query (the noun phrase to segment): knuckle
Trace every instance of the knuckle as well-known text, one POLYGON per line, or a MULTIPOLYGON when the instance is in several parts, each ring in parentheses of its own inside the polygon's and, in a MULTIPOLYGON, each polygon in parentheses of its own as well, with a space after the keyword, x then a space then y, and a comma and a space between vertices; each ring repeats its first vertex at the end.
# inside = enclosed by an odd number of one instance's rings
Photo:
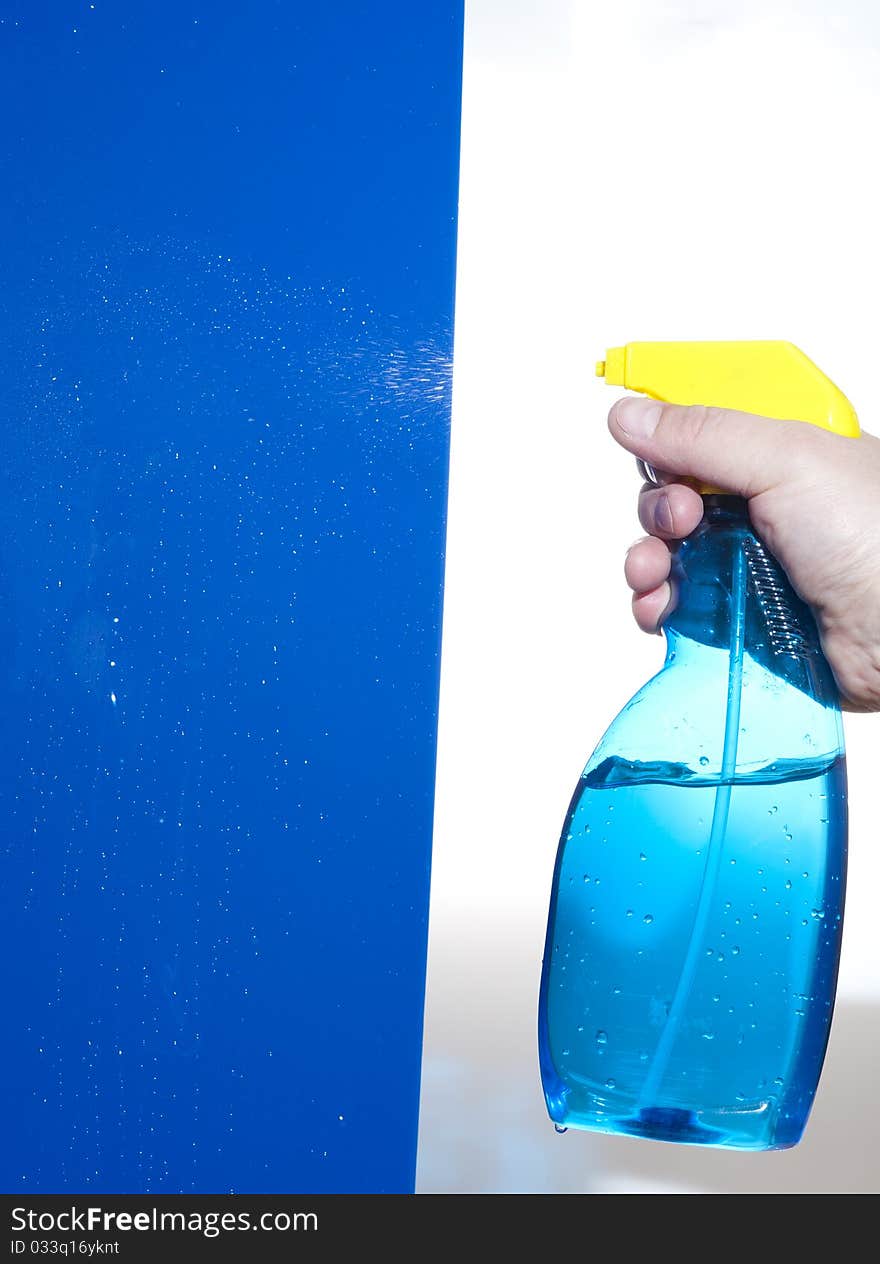
POLYGON ((661 413, 660 426, 665 428, 680 449, 684 452, 702 443, 709 432, 717 428, 723 415, 722 409, 709 405, 666 405, 661 413))

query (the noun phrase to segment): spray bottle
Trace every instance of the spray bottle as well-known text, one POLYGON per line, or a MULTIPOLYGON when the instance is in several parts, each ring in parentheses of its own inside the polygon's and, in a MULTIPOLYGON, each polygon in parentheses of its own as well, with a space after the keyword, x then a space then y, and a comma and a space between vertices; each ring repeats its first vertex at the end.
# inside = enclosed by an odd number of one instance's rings
MULTIPOLYGON (((555 1124, 684 1143, 757 1150, 785 1148, 799 1141, 812 1105, 828 1040, 837 978, 844 898, 847 820, 843 730, 835 681, 822 653, 813 616, 751 526, 745 500, 702 485, 703 522, 678 548, 674 563, 679 602, 663 626, 668 648, 663 668, 625 706, 595 748, 572 798, 558 850, 541 984, 539 1038, 542 1079, 549 1113, 555 1124)), ((710 404, 782 419, 796 419, 854 438, 861 432, 851 404, 804 354, 786 342, 635 343, 609 351, 596 370, 607 382, 681 404, 710 404)))

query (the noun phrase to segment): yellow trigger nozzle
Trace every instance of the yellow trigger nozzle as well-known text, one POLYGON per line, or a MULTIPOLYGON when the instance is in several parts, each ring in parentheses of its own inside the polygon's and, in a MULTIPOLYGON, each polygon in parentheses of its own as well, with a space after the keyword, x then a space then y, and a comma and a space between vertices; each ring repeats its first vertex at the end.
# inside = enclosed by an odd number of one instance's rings
POLYGON ((787 341, 636 342, 609 349, 598 373, 608 382, 665 401, 684 405, 701 404, 737 410, 784 420, 799 420, 853 438, 861 433, 853 406, 835 384, 798 348, 787 341))

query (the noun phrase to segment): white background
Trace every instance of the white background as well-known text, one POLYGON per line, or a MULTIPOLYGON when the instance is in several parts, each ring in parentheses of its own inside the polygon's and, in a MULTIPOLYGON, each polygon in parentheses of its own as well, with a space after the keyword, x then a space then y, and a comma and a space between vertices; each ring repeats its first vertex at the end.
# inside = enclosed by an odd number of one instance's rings
POLYGON ((614 0, 467 0, 458 289, 448 556, 419 1181, 422 1191, 878 1190, 880 1161, 872 1141, 880 1122, 873 1067, 880 1040, 880 860, 874 827, 880 716, 846 719, 850 768, 851 866, 839 1004, 825 1074, 806 1140, 795 1150, 765 1156, 707 1151, 572 1132, 557 1137, 546 1117, 536 1065, 535 1012, 548 898, 559 827, 580 770, 609 720, 662 661, 663 641, 640 634, 632 623, 621 569, 623 552, 637 535, 635 464, 608 437, 604 419, 615 393, 592 375, 606 347, 637 339, 786 338, 800 345, 850 395, 866 429, 880 429, 877 138, 880 127, 880 9, 870 0, 786 3, 781 0, 614 0))

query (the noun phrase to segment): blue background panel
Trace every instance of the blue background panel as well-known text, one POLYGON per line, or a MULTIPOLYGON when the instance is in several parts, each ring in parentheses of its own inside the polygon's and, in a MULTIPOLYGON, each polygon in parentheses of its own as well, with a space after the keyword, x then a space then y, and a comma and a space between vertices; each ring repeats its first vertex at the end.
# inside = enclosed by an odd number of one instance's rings
POLYGON ((8 1016, 1 1056, 5 1097, 0 1186, 5 1191, 402 1191, 414 1178, 434 766, 450 379, 461 55, 461 4, 126 2, 1 5, 4 278, 0 378, 0 794, 3 870, 0 918, 8 1016))

